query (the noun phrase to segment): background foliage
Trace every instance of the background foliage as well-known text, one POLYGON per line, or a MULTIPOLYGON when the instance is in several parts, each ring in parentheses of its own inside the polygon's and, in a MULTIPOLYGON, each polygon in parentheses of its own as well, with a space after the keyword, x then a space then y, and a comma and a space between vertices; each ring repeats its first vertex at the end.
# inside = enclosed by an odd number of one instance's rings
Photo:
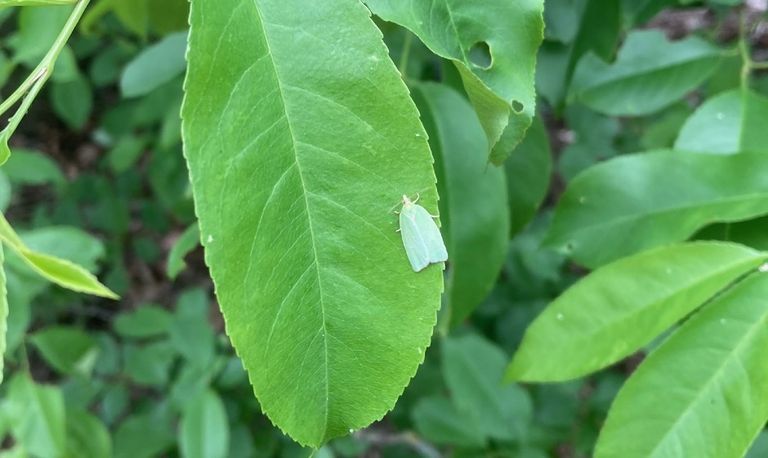
MULTIPOLYGON (((428 134, 440 200, 424 189, 426 204, 439 207, 450 258, 441 314, 430 349, 420 343, 404 358, 412 369, 425 360, 391 412, 370 427, 329 442, 314 453, 320 456, 496 456, 500 457, 663 456, 741 456, 765 422, 767 379, 760 351, 767 342, 764 278, 753 273, 768 259, 766 144, 768 28, 763 2, 546 0, 543 45, 537 1, 519 1, 506 12, 491 14, 482 1, 460 13, 478 22, 457 28, 423 27, 433 19, 406 2, 366 1, 418 109, 426 132, 411 118, 397 118, 409 139, 393 136, 401 153, 424 154, 428 134)), ((4 382, 0 387, 1 457, 300 457, 313 452, 295 443, 263 415, 248 378, 227 337, 202 252, 182 143, 181 119, 189 10, 185 0, 103 0, 92 3, 62 54, 49 82, 10 142, 12 155, 0 171, 0 207, 27 247, 80 264, 122 297, 116 302, 68 292, 36 276, 13 249, 4 250, 9 309, 4 382)), ((0 8, 0 79, 6 96, 37 66, 68 17, 69 6, 0 8)), ((410 104, 382 48, 338 46, 338 60, 318 59, 315 76, 354 68, 362 51, 381 60, 387 92, 410 104)), ((364 139, 365 124, 329 108, 329 143, 345 128, 364 139)), ((387 178, 402 184, 432 179, 423 160, 405 172, 389 171, 387 178)), ((250 141, 246 118, 234 117, 220 127, 233 143, 250 141)), ((349 208, 384 221, 390 208, 368 207, 362 197, 349 208)), ((759 433, 749 458, 768 456, 768 434, 759 433)), ((417 312, 381 328, 420 322, 427 332, 433 324, 417 312)), ((203 244, 215 245, 219 227, 204 221, 203 244)), ((219 172, 189 154, 192 171, 219 172)), ((253 377, 264 357, 243 355, 253 377)), ((302 424, 280 423, 304 444, 302 424)), ((384 252, 380 266, 409 273, 384 252)), ((436 268, 422 287, 440 288, 436 268)), ((410 369, 392 375, 401 389, 410 369)), ((364 106, 368 91, 349 98, 364 106)), ((302 85, 309 76, 299 72, 291 82, 302 85)), ((397 295, 397 280, 382 276, 397 295)), ((312 87, 329 89, 319 76, 312 87)), ((265 355, 279 361, 291 352, 265 355)))

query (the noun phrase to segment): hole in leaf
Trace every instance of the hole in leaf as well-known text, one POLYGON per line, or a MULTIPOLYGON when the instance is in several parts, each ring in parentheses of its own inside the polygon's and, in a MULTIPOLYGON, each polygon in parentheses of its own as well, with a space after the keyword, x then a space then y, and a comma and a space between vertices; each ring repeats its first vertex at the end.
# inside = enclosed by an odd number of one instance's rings
POLYGON ((525 107, 523 103, 522 103, 517 100, 513 100, 512 102, 512 106, 513 110, 517 113, 522 113, 525 107))
POLYGON ((476 43, 470 48, 468 57, 472 64, 478 67, 486 70, 490 69, 493 63, 493 59, 489 45, 486 42, 482 41, 476 43))

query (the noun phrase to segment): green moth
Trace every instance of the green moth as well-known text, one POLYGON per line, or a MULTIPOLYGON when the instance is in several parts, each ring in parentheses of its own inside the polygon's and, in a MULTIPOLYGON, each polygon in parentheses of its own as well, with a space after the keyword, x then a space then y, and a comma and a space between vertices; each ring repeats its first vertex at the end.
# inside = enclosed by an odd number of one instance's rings
POLYGON ((410 200, 407 196, 403 195, 403 205, 399 217, 400 230, 407 256, 414 271, 418 272, 426 268, 429 264, 447 261, 448 256, 446 248, 439 229, 433 218, 426 209, 410 200))

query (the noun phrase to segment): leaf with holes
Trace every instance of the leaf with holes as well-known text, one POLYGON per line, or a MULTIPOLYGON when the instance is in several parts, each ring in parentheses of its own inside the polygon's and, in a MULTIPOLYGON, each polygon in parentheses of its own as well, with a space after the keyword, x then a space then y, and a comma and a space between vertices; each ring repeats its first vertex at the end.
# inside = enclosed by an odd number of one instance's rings
POLYGON ((183 135, 203 244, 230 337, 247 370, 261 406, 274 423, 300 443, 314 446, 380 419, 392 407, 421 362, 434 326, 442 288, 442 268, 436 264, 414 274, 397 231, 397 214, 402 195, 421 196, 419 203, 434 215, 438 208, 431 154, 417 112, 366 8, 356 0, 327 0, 307 8, 303 0, 224 0, 216 2, 196 1, 192 4, 186 97, 183 109, 183 135))
POLYGON ((688 321, 644 361, 621 390, 610 411, 596 448, 595 457, 602 458, 620 456, 630 458, 689 456, 708 458, 743 457, 768 418, 768 367, 765 363, 765 349, 768 344, 768 308, 765 303, 768 292, 768 275, 758 272, 737 284, 716 299, 688 321))
POLYGON ((535 114, 535 100, 534 79, 536 52, 543 39, 543 0, 533 0, 474 2, 458 2, 450 0, 365 0, 368 7, 382 19, 399 24, 413 32, 435 53, 454 62, 460 74, 469 97, 475 107, 488 140, 491 162, 501 164, 523 138, 535 114))
POLYGON ((574 179, 558 203, 553 222, 547 237, 547 243, 571 254, 574 259, 587 267, 594 268, 619 258, 656 246, 685 240, 703 227, 714 222, 736 222, 768 214, 768 176, 764 172, 768 166, 768 154, 746 153, 727 156, 703 154, 689 154, 672 151, 660 151, 625 156, 605 162, 591 168, 574 179))

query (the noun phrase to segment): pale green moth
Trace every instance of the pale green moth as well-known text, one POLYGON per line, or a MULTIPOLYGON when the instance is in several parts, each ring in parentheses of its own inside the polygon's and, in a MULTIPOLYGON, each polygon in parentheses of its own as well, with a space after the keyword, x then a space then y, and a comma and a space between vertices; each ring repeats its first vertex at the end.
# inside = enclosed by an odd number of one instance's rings
POLYGON ((417 199, 412 202, 407 196, 403 195, 403 205, 399 217, 400 230, 407 256, 414 271, 418 272, 426 268, 429 264, 447 261, 448 256, 446 248, 439 229, 433 218, 426 209, 416 203, 417 199))

